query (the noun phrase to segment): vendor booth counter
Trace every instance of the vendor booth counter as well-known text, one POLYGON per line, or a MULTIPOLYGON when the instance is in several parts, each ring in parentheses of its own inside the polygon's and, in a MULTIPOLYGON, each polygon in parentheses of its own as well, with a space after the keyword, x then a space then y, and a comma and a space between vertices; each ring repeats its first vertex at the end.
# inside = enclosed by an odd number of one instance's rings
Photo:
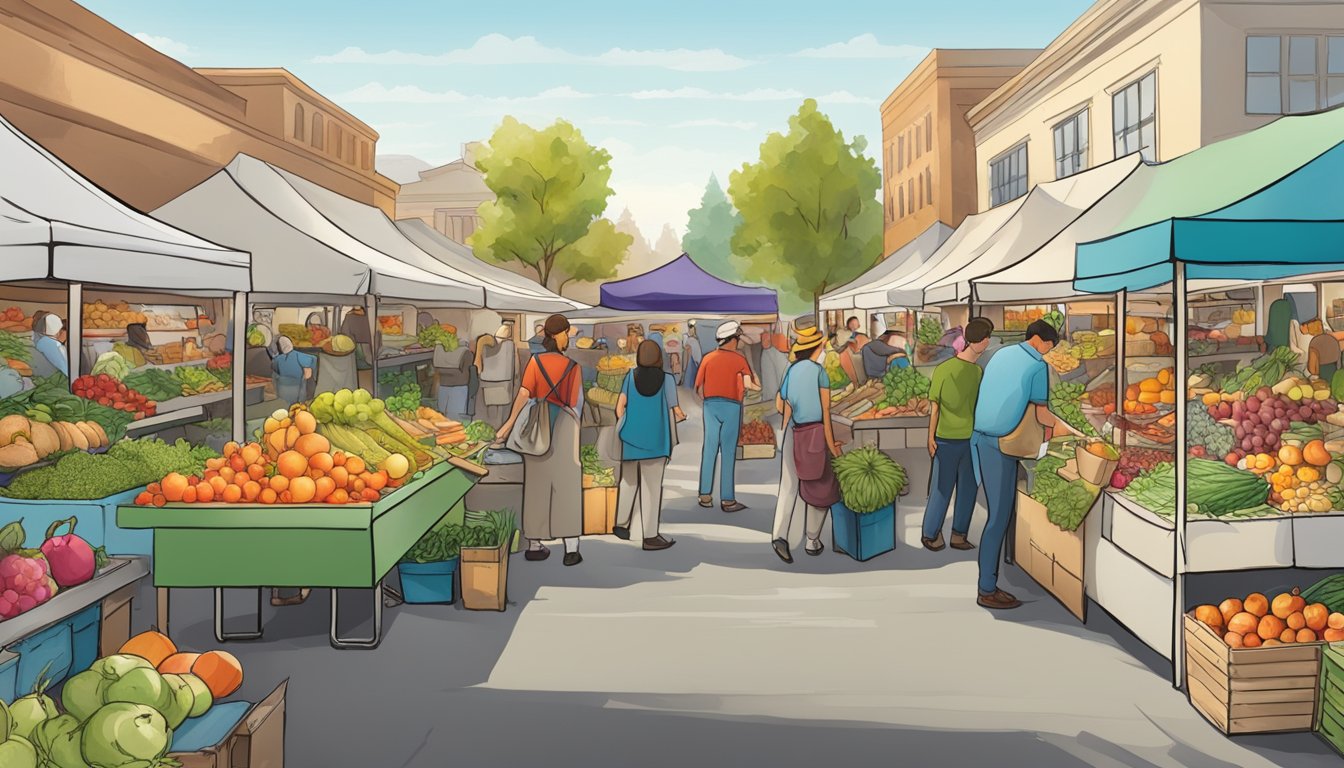
POLYGON ((341 637, 338 630, 340 589, 377 590, 383 579, 411 547, 445 515, 456 509, 485 470, 471 471, 452 461, 435 465, 389 495, 372 504, 306 505, 173 504, 161 508, 121 505, 117 523, 124 528, 154 530, 154 584, 160 591, 157 626, 167 634, 169 626, 169 590, 176 587, 214 589, 215 636, 222 641, 260 638, 263 633, 260 614, 261 595, 264 587, 326 588, 331 590, 330 643, 335 648, 376 648, 382 638, 382 602, 380 591, 374 591, 373 635, 365 638, 341 637), (259 610, 254 631, 230 634, 223 629, 223 589, 256 589, 259 610))

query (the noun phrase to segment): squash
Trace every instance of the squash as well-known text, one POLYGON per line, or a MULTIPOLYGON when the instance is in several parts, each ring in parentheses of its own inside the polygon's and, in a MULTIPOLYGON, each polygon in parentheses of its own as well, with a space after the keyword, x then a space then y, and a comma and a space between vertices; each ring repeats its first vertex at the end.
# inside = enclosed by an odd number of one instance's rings
POLYGON ((73 422, 75 428, 79 430, 89 444, 90 449, 101 448, 103 444, 100 431, 96 430, 86 422, 73 422))
POLYGON ((1175 404, 1175 391, 1168 389, 1159 393, 1161 403, 1166 404, 1175 404))
POLYGON ((237 658, 225 651, 217 650, 201 654, 192 666, 190 671, 204 682, 216 700, 224 698, 236 691, 241 686, 243 679, 243 669, 237 658))
POLYGON ((1143 379, 1139 384, 1139 388, 1141 392, 1160 392, 1164 388, 1162 382, 1155 378, 1143 379))
POLYGON ((31 441, 40 459, 60 450, 61 442, 56 430, 50 424, 39 422, 31 422, 31 441))
POLYGON ((1290 445, 1284 445, 1279 448, 1278 455, 1279 461, 1288 466, 1293 467, 1302 464, 1303 460, 1302 450, 1297 447, 1290 445))
POLYGON ((131 638, 122 645, 118 651, 119 654, 127 654, 137 656, 147 661, 156 668, 160 667, 167 659, 177 653, 177 648, 169 637, 161 633, 151 630, 139 634, 131 638))
POLYGON ((39 461, 38 453, 32 443, 28 442, 26 438, 18 436, 15 441, 0 448, 0 467, 7 468, 19 468, 31 465, 39 461))
POLYGON ((1331 463, 1331 455, 1325 447, 1323 441, 1319 439, 1315 439, 1308 442, 1302 449, 1302 457, 1305 462, 1316 467, 1323 467, 1331 463))
POLYGON ((1146 404, 1156 404, 1161 402, 1161 393, 1154 391, 1144 391, 1139 393, 1138 402, 1146 404))
POLYGON ((31 424, 25 416, 13 414, 0 419, 0 446, 9 446, 18 435, 26 437, 31 434, 31 424))

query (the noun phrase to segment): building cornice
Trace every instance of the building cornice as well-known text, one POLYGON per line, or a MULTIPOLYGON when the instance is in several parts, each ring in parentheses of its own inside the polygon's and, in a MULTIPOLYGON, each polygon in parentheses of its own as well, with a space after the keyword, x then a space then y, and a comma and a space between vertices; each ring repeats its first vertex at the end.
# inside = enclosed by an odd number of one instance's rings
POLYGON ((376 141, 380 136, 373 128, 309 86, 294 74, 283 68, 197 68, 193 70, 220 86, 281 85, 297 95, 320 106, 323 110, 334 114, 364 134, 366 138, 376 141))

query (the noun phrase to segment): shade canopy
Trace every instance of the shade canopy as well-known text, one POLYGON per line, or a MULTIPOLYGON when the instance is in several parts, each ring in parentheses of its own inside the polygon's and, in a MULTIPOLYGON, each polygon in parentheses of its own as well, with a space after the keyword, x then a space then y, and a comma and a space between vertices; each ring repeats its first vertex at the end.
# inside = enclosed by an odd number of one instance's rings
POLYGON ((50 278, 118 286, 145 286, 185 290, 247 290, 249 286, 248 254, 208 242, 134 210, 86 179, 0 117, 0 280, 8 281, 50 278))
POLYGON ((1004 224, 992 239, 984 244, 971 262, 955 272, 930 284, 925 290, 925 305, 992 301, 1053 299, 1050 289, 1041 287, 1048 274, 1062 272, 1071 276, 1072 258, 1055 255, 1058 264, 1034 257, 1043 247, 1132 175, 1141 165, 1140 156, 1136 153, 1056 181, 1041 184, 1034 188, 1024 203, 1004 224), (998 275, 1013 269, 1024 281, 1015 292, 994 293, 981 291, 981 281, 999 279, 998 275))
POLYGON ((1344 269, 1344 123, 1344 109, 1314 115, 1285 117, 1255 131, 1208 146, 1152 169, 1144 194, 1126 194, 1132 212, 1121 218, 1112 232, 1077 245, 1075 288, 1092 293, 1141 290, 1172 281, 1176 263, 1185 263, 1187 281, 1271 280, 1344 269))
POLYGON ((477 286, 464 283, 404 262, 365 243, 349 234, 350 223, 336 214, 330 217, 315 207, 292 185, 288 174, 256 158, 239 153, 229 165, 154 212, 162 220, 252 252, 252 283, 254 292, 273 294, 317 294, 339 296, 373 295, 454 306, 481 307, 484 303, 483 291, 477 286))
POLYGON ((922 264, 947 240, 954 230, 938 220, 913 240, 895 251, 855 280, 824 295, 820 301, 820 310, 867 309, 880 309, 888 306, 887 292, 891 286, 914 271, 922 264))
POLYGON ((924 263, 891 286, 887 292, 887 307, 924 307, 924 291, 926 287, 953 274, 974 260, 981 250, 996 234, 1031 195, 1028 195, 979 214, 968 216, 947 239, 924 263))
POLYGON ((735 315, 778 314, 778 305, 775 291, 765 288, 740 286, 717 278, 704 271, 685 253, 676 259, 647 273, 623 280, 605 283, 600 288, 601 306, 612 309, 634 311, 692 313, 720 315, 735 315))
POLYGON ((468 246, 458 243, 429 226, 421 219, 398 220, 395 225, 405 237, 432 257, 457 270, 468 274, 483 286, 486 307, 498 310, 543 313, 560 313, 578 309, 587 309, 588 305, 555 294, 526 277, 482 261, 476 257, 468 246))

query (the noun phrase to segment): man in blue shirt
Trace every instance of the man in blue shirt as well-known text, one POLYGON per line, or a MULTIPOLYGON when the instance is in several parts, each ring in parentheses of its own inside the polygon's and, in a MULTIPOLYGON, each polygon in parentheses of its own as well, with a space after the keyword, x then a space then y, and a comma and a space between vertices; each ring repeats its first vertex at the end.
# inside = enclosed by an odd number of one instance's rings
POLYGON ((35 321, 34 334, 34 348, 37 353, 32 362, 34 376, 47 376, 59 372, 69 377, 67 349, 58 338, 64 324, 57 315, 48 313, 41 318, 41 327, 35 321))
POLYGON ((980 541, 979 558, 978 605, 994 609, 1011 609, 1022 605, 1014 596, 998 588, 997 581, 1006 531, 1014 510, 1019 458, 1005 454, 1000 450, 999 439, 1013 432, 1032 407, 1040 424, 1082 437, 1080 432, 1052 414, 1047 408, 1049 393, 1048 367, 1043 358, 1059 341, 1058 331, 1042 319, 1028 325, 1025 342, 1001 348, 986 366, 975 410, 972 449, 977 477, 983 485, 988 509, 988 518, 980 541))

